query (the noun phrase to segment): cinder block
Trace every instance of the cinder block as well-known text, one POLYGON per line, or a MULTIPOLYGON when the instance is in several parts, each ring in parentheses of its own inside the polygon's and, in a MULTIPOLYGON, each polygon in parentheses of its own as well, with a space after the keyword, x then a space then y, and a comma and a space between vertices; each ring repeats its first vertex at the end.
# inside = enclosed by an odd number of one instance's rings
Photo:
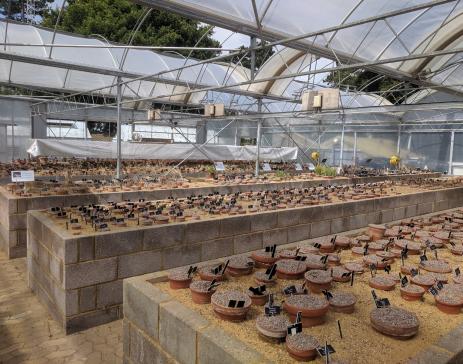
POLYGON ((343 208, 342 204, 329 204, 331 205, 327 205, 321 206, 321 214, 324 220, 333 219, 339 218, 343 216, 343 208))
POLYGON ((288 209, 290 210, 285 210, 277 212, 277 219, 278 227, 287 227, 296 225, 300 223, 302 209, 288 209))
POLYGON ((420 352, 407 363, 410 364, 448 364, 450 359, 451 359, 453 354, 438 348, 433 345, 430 345, 424 350, 420 352))
POLYGON ((123 290, 124 316, 128 319, 136 326, 142 330, 148 335, 155 340, 158 340, 159 334, 159 304, 171 300, 171 296, 163 292, 145 280, 141 281, 138 279, 125 279, 123 285, 124 285, 123 290))
POLYGON ((394 222, 396 220, 401 220, 405 218, 405 208, 403 207, 398 207, 394 209, 393 218, 394 222))
POLYGON ((443 201, 438 201, 434 203, 433 213, 434 212, 445 210, 449 208, 449 201, 447 200, 441 200, 443 201))
POLYGON ((115 281, 101 284, 97 285, 97 308, 99 309, 104 308, 118 304, 122 304, 123 300, 123 289, 122 280, 120 279, 115 281))
POLYGON ((436 345, 437 346, 446 350, 453 353, 459 353, 463 352, 463 341, 460 339, 463 335, 463 326, 458 326, 452 330, 448 333, 440 337, 436 345))
POLYGON ((185 242, 189 243, 200 242, 207 240, 211 240, 215 239, 219 237, 219 223, 214 220, 209 221, 205 221, 191 222, 185 225, 185 242))
POLYGON ((259 233, 254 233, 242 235, 238 235, 234 236, 234 254, 239 254, 255 250, 261 249, 263 245, 263 232, 257 232, 259 233))
POLYGON ((38 259, 38 244, 40 244, 37 238, 30 232, 28 234, 28 242, 27 240, 28 251, 29 255, 35 257, 33 258, 38 259))
POLYGON ((331 222, 331 226, 330 230, 331 234, 335 234, 344 231, 349 230, 348 221, 349 218, 345 217, 347 218, 340 218, 332 219, 331 222))
POLYGON ((251 216, 237 216, 235 217, 231 217, 225 218, 220 220, 220 228, 219 237, 226 237, 241 234, 249 233, 251 229, 251 216))
POLYGON ((136 253, 127 255, 123 255, 119 257, 118 274, 118 278, 120 279, 157 271, 162 269, 162 251, 143 251, 136 253))
POLYGON ((75 315, 79 313, 79 301, 78 290, 67 290, 65 291, 58 286, 54 286, 53 298, 61 307, 65 307, 65 312, 66 316, 71 316, 75 315), (61 296, 61 299, 57 298, 57 296, 61 296))
POLYGON ((421 197, 419 202, 424 203, 431 203, 436 201, 437 195, 435 191, 427 191, 429 192, 425 192, 421 193, 421 197))
POLYGON ((367 220, 367 218, 366 214, 358 214, 352 216, 348 218, 348 224, 347 222, 348 230, 351 230, 363 228, 367 226, 368 225, 367 220))
POLYGON ((394 215, 394 209, 390 209, 386 210, 382 210, 381 213, 381 223, 385 223, 393 221, 394 215))
POLYGON ((208 326, 209 322, 200 315, 180 303, 176 301, 171 301, 160 304, 159 325, 159 342, 162 347, 178 361, 186 364, 190 363, 195 364, 197 356, 197 341, 196 343, 197 332, 202 330, 208 326))
POLYGON ((85 287, 80 289, 79 292, 79 312, 81 313, 91 311, 95 309, 96 307, 96 286, 88 286, 90 287, 85 287))
POLYGON ((265 358, 251 347, 239 340, 214 326, 211 326, 198 333, 198 363, 218 363, 225 364, 248 363, 270 363, 265 358))
MULTIPOLYGON (((94 236, 89 236, 87 237, 79 238, 76 243, 77 245, 78 243, 78 260, 81 262, 87 261, 96 259, 95 258, 95 247, 94 236)), ((66 244, 66 248, 68 247, 69 241, 67 241, 66 244)))
POLYGON ((409 205, 411 206, 406 206, 405 213, 406 218, 413 217, 417 216, 417 205, 409 205))
POLYGON ((366 218, 367 224, 380 224, 381 222, 381 213, 380 211, 377 211, 367 214, 366 218))
POLYGON ((193 245, 189 245, 174 247, 163 250, 163 269, 169 269, 195 263, 202 261, 201 256, 201 244, 197 244, 193 245))
POLYGON ((110 258, 99 260, 86 262, 75 264, 67 265, 65 272, 65 289, 73 289, 106 282, 115 280, 117 272, 117 258, 110 258))
POLYGON ((9 216, 9 229, 11 230, 26 229, 27 227, 27 214, 13 214, 9 216))
POLYGON ((418 204, 417 209, 418 215, 421 215, 431 213, 433 210, 433 203, 431 202, 426 203, 418 204))
POLYGON ((105 324, 122 318, 122 306, 114 306, 104 310, 100 310, 92 311, 75 316, 67 318, 65 325, 66 334, 70 334, 84 330, 93 327, 105 324))
POLYGON ((287 232, 288 236, 288 243, 298 242, 301 241, 306 240, 310 238, 310 234, 311 224, 303 224, 301 225, 293 226, 289 228, 288 228, 287 232))
POLYGON ((358 214, 365 214, 374 211, 374 201, 372 200, 358 200, 360 201, 342 203, 343 216, 350 216, 358 214))
POLYGON ((263 246, 267 246, 277 244, 275 245, 279 245, 286 244, 288 241, 288 236, 286 227, 281 229, 277 229, 263 232, 263 246))
POLYGON ((175 362, 173 358, 164 351, 160 346, 155 343, 151 341, 140 331, 136 329, 132 326, 130 332, 130 358, 134 363, 141 364, 172 364, 175 362))
POLYGON ((306 224, 311 223, 315 221, 319 221, 323 220, 323 215, 321 214, 321 210, 319 206, 312 206, 310 207, 306 207, 301 210, 300 220, 299 223, 302 224, 306 224))
POLYGON ((399 198, 397 197, 380 197, 382 198, 373 199, 375 208, 376 211, 394 209, 392 208, 398 207, 399 203, 398 204, 399 198))
POLYGON ((31 231, 38 240, 42 240, 42 225, 40 221, 35 214, 31 213, 29 213, 27 219, 28 230, 31 231))
POLYGON ((205 261, 223 257, 228 256, 233 254, 233 237, 228 237, 220 239, 211 241, 207 241, 201 244, 201 260, 205 261))
POLYGON ((182 244, 184 240, 185 228, 185 224, 176 224, 172 225, 160 226, 148 229, 143 229, 143 250, 155 250, 182 244))
POLYGON ((132 230, 130 231, 124 231, 115 233, 111 232, 99 234, 95 236, 95 255, 96 259, 104 258, 121 255, 137 252, 142 250, 142 243, 143 235, 141 230, 132 230))
POLYGON ((48 249, 44 248, 42 244, 39 244, 38 249, 38 261, 43 270, 49 272, 49 268, 50 262, 49 264, 50 259, 50 255, 47 250, 48 249))
POLYGON ((253 232, 266 230, 273 229, 277 227, 277 213, 275 212, 264 212, 266 213, 257 214, 252 217, 251 222, 251 231, 253 232))
POLYGON ((129 357, 130 355, 130 336, 131 326, 129 321, 124 317, 123 322, 122 320, 123 342, 123 349, 124 359, 129 357))
MULTIPOLYGON (((78 246, 78 242, 87 240, 88 238, 87 238, 81 237, 83 238, 75 239, 70 239, 64 240, 60 246, 64 248, 64 258, 61 258, 64 260, 65 264, 70 264, 79 262, 78 261, 78 253, 79 248, 78 246)), ((60 254, 56 256, 60 257, 60 254)), ((93 242, 93 238, 90 238, 92 240, 93 242)), ((56 243, 55 246, 56 247, 56 243)))
POLYGON ((51 274, 51 275, 56 281, 58 283, 61 285, 63 282, 63 262, 52 255, 50 255, 49 258, 49 270, 51 274))
POLYGON ((315 222, 311 224, 311 231, 310 236, 311 238, 315 238, 330 234, 331 228, 331 221, 329 220, 324 220, 326 221, 321 221, 315 222))

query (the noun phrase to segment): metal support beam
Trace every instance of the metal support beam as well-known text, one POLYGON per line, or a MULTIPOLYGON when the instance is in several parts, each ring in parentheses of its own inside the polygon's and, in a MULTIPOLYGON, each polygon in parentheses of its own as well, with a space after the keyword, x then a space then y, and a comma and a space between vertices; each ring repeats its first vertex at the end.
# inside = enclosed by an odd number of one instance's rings
POLYGON ((357 132, 354 132, 354 138, 353 155, 353 162, 354 168, 357 164, 357 132))
MULTIPOLYGON (((256 152, 255 171, 255 176, 257 177, 259 176, 260 160, 260 149, 262 133, 262 126, 263 120, 258 118, 257 125, 256 148, 256 152)), ((258 98, 258 104, 257 104, 259 114, 262 110, 262 100, 258 98)))
POLYGON ((401 137, 402 127, 401 129, 401 125, 399 122, 398 129, 398 134, 397 143, 396 152, 397 156, 401 157, 400 156, 400 151, 401 137))
POLYGON ((253 80, 255 79, 256 61, 256 53, 255 49, 256 45, 256 39, 253 35, 250 40, 250 45, 251 49, 250 56, 251 67, 250 65, 251 76, 251 80, 253 80))
POLYGON ((341 135, 340 150, 340 158, 339 167, 342 168, 343 164, 343 159, 344 145, 345 127, 344 123, 343 122, 341 135))
POLYGON ((121 143, 122 139, 121 130, 121 109, 122 93, 122 89, 121 78, 117 76, 117 133, 116 137, 117 141, 117 165, 116 176, 117 180, 122 178, 121 169, 122 169, 121 162, 121 143))
POLYGON ((453 161, 454 149, 455 131, 452 130, 451 133, 450 147, 448 171, 448 175, 452 175, 453 173, 453 161))

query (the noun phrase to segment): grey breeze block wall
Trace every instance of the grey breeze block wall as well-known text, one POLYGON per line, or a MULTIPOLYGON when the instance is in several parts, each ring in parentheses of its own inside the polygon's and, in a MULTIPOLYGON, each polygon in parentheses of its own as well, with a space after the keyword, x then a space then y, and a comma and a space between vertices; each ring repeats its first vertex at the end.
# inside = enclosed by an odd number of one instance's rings
POLYGON ((279 245, 365 227, 370 223, 384 223, 396 220, 462 206, 463 202, 463 187, 449 189, 351 202, 298 208, 216 219, 128 229, 122 232, 105 232, 75 237, 63 230, 57 231, 54 224, 44 212, 34 211, 28 212, 28 257, 29 285, 53 315, 69 333, 111 321, 121 316, 122 290, 122 279, 255 250, 273 244, 279 245))
POLYGON ((132 364, 171 363, 193 364, 220 363, 226 364, 245 363, 270 363, 264 357, 253 348, 228 333, 199 314, 183 305, 168 294, 155 287, 153 283, 167 280, 167 272, 158 272, 124 280, 124 305, 123 338, 124 363, 132 364))
MULTIPOLYGON (((27 240, 27 211, 45 209, 57 206, 62 207, 80 204, 97 204, 112 201, 119 202, 127 199, 136 200, 143 198, 149 200, 164 199, 170 196, 179 198, 188 196, 192 194, 201 194, 205 195, 217 191, 221 193, 231 193, 247 191, 257 191, 290 188, 306 188, 315 186, 333 184, 376 182, 387 179, 405 179, 415 177, 412 175, 405 175, 401 176, 354 178, 338 178, 331 180, 314 180, 290 182, 278 182, 259 184, 251 184, 232 186, 219 186, 173 189, 169 190, 165 189, 149 191, 109 193, 95 193, 68 195, 30 197, 29 198, 17 197, 7 192, 4 188, 0 187, 0 249, 6 252, 9 259, 26 256, 27 240)), ((439 177, 440 173, 431 173, 420 176, 427 177, 439 177)))

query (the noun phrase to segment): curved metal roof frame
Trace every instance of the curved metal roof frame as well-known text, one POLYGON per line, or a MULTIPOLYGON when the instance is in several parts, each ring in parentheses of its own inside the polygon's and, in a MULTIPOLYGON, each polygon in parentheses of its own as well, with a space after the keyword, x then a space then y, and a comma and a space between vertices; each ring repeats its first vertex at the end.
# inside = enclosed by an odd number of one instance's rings
MULTIPOLYGON (((212 24, 236 31, 270 40, 284 40, 284 45, 320 56, 333 59, 341 63, 360 63, 365 60, 377 60, 403 57, 438 50, 448 49, 452 42, 461 37, 463 5, 462 0, 437 0, 433 1, 419 0, 408 1, 398 0, 379 1, 375 0, 361 0, 329 1, 307 0, 302 3, 298 0, 225 0, 219 2, 215 0, 132 0, 149 6, 166 9, 212 24)), ((383 74, 425 85, 439 84, 439 80, 433 77, 425 78, 420 73, 425 65, 446 56, 430 57, 424 59, 403 61, 385 65, 371 65, 371 69, 383 74)))
MULTIPOLYGON (((8 30, 6 34, 6 22, 0 22, 0 37, 6 37, 9 44, 49 44, 54 42, 53 53, 47 51, 47 46, 35 47, 6 45, 4 51, 0 53, 0 83, 64 92, 88 92, 99 88, 98 92, 92 92, 90 97, 101 95, 115 96, 116 90, 114 86, 115 77, 119 76, 126 80, 139 77, 143 78, 128 84, 123 89, 125 99, 150 98, 155 100, 157 95, 164 95, 156 101, 186 105, 200 105, 206 99, 211 102, 223 102, 227 107, 247 112, 257 112, 256 97, 263 97, 267 112, 282 112, 299 110, 297 104, 284 101, 299 99, 301 85, 291 78, 259 83, 257 79, 286 74, 293 74, 316 65, 316 57, 286 48, 282 49, 269 59, 259 72, 255 83, 222 91, 187 93, 191 88, 230 85, 250 80, 250 70, 235 64, 222 62, 210 63, 201 63, 191 59, 145 50, 131 49, 126 51, 122 48, 106 48, 108 41, 95 38, 89 38, 62 32, 55 32, 41 27, 12 22, 8 23, 8 30), (150 75, 157 72, 164 73, 163 77, 143 79, 145 75, 150 75), (92 48, 77 48, 59 47, 59 45, 87 45, 92 48), (185 94, 169 97, 165 95, 178 93, 185 94)), ((372 106, 374 98, 351 94, 348 105, 372 106)))

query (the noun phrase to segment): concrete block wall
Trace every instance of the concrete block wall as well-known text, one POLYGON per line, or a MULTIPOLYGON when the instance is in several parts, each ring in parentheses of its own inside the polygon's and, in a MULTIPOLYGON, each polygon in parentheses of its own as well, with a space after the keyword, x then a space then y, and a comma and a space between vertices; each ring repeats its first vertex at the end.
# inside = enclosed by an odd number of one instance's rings
MULTIPOLYGON (((119 202, 127 199, 136 200, 143 198, 147 200, 164 199, 170 196, 180 198, 195 194, 206 195, 213 192, 226 193, 231 193, 247 191, 258 191, 288 188, 307 188, 320 185, 375 182, 387 179, 393 180, 414 178, 413 174, 404 176, 354 178, 350 179, 346 178, 338 178, 331 180, 315 180, 288 182, 278 182, 229 186, 219 186, 187 188, 132 192, 96 193, 50 196, 39 196, 26 198, 14 196, 0 186, 0 247, 10 259, 26 256, 27 240, 27 211, 45 209, 56 206, 63 207, 74 205, 105 203, 109 201, 119 202)), ((440 177, 439 173, 429 173, 421 177, 440 177)))
POLYGON ((122 300, 122 279, 255 250, 273 244, 280 245, 365 227, 370 223, 386 223, 400 218, 416 216, 419 211, 439 212, 442 207, 449 208, 463 206, 463 187, 452 189, 334 204, 305 207, 206 220, 128 229, 122 232, 103 232, 90 235, 74 236, 63 230, 58 231, 52 220, 44 212, 32 211, 28 213, 28 257, 30 286, 46 304, 55 318, 59 320, 67 332, 73 332, 113 320, 120 317, 122 300))
POLYGON ((240 341, 192 310, 182 305, 168 294, 156 288, 152 283, 167 280, 166 272, 161 272, 124 280, 124 314, 123 327, 124 363, 138 363, 142 364, 161 363, 171 363, 175 362, 188 364, 205 363, 269 363, 266 359, 253 348, 240 341))

